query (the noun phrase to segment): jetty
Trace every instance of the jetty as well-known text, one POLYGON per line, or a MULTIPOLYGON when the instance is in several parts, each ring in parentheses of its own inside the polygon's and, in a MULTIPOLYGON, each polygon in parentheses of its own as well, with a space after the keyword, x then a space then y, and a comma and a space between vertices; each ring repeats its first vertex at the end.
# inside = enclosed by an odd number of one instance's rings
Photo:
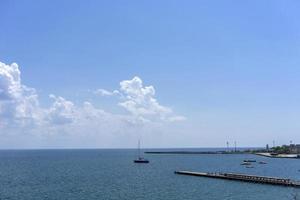
POLYGON ((175 171, 175 174, 184 175, 196 176, 203 177, 215 178, 220 179, 224 179, 238 181, 250 182, 254 183, 265 184, 277 185, 293 187, 300 187, 300 183, 299 181, 295 181, 288 179, 275 177, 261 176, 243 174, 233 173, 206 173, 202 172, 182 171, 175 171))
POLYGON ((147 154, 248 154, 248 152, 240 151, 147 151, 143 153, 147 154))

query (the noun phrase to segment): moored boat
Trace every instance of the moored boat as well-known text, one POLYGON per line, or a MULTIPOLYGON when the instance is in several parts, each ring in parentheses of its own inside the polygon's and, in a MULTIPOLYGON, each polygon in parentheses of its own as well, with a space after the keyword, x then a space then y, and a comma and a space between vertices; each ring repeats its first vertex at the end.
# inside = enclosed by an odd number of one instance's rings
POLYGON ((256 162, 256 160, 248 159, 250 160, 244 160, 244 162, 256 162))
POLYGON ((261 161, 260 160, 259 164, 267 164, 267 162, 261 161))
POLYGON ((239 165, 244 165, 248 166, 252 164, 249 162, 245 162, 244 160, 244 162, 239 165))
POLYGON ((141 157, 140 148, 140 139, 138 142, 138 158, 134 160, 134 163, 145 163, 143 164, 149 163, 149 160, 145 159, 146 158, 141 157))
POLYGON ((149 163, 149 160, 145 159, 141 157, 139 157, 139 158, 134 160, 134 163, 149 163))

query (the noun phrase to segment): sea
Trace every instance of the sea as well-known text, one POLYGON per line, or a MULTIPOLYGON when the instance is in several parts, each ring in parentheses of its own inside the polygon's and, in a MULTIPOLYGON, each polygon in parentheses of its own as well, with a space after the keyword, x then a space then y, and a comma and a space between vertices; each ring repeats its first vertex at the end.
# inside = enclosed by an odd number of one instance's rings
MULTIPOLYGON (((132 162, 137 157, 137 150, 133 149, 82 149, 70 150, 0 150, 0 200, 127 200, 242 200, 285 200, 300 199, 300 189, 288 187, 250 183, 180 175, 173 174, 177 170, 185 170, 205 172, 229 172, 288 178, 295 180, 300 180, 300 159, 275 159, 244 154, 188 155, 178 155, 148 154, 144 156, 150 160, 150 164, 136 164, 132 162), (245 159, 254 159, 268 163, 264 165, 253 163, 254 168, 247 168, 239 164, 245 159)), ((215 149, 191 149, 200 151, 217 150, 215 149)), ((168 151, 175 149, 162 149, 168 151)), ((146 149, 150 150, 160 150, 158 149, 146 149)))

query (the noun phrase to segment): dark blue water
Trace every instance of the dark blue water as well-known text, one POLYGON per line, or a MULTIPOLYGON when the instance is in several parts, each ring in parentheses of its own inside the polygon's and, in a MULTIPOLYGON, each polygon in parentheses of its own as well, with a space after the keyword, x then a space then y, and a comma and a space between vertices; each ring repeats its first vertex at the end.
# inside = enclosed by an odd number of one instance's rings
POLYGON ((20 150, 16 151, 0 151, 0 199, 23 200, 47 199, 98 200, 132 200, 136 199, 151 200, 205 200, 226 199, 234 200, 243 199, 278 200, 293 199, 293 195, 300 194, 299 189, 277 186, 256 184, 223 180, 175 175, 174 170, 181 170, 238 172, 261 175, 285 177, 300 180, 300 159, 275 159, 260 157, 252 155, 146 155, 151 162, 145 165, 132 163, 136 154, 136 150, 20 150), (267 165, 254 164, 256 168, 250 169, 240 165, 243 159, 254 159, 266 161, 267 165))

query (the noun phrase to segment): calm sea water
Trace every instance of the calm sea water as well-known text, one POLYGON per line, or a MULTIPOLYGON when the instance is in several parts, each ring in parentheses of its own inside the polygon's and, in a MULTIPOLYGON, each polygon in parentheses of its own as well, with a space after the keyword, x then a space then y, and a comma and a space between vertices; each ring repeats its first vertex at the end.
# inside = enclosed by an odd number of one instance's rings
POLYGON ((238 200, 243 199, 278 200, 293 199, 292 195, 298 194, 300 198, 300 189, 268 185, 264 185, 196 177, 183 176, 174 174, 174 170, 189 170, 213 172, 217 171, 246 173, 250 174, 285 177, 300 180, 300 160, 288 159, 273 159, 249 155, 145 155, 151 162, 145 165, 132 163, 136 155, 136 150, 22 150, 10 151, 0 151, 0 199, 23 200, 47 199, 98 200, 132 200, 136 199, 151 200, 215 200, 223 199, 238 200), (267 161, 267 165, 255 164, 255 168, 250 169, 240 165, 243 159, 253 159, 267 161))

